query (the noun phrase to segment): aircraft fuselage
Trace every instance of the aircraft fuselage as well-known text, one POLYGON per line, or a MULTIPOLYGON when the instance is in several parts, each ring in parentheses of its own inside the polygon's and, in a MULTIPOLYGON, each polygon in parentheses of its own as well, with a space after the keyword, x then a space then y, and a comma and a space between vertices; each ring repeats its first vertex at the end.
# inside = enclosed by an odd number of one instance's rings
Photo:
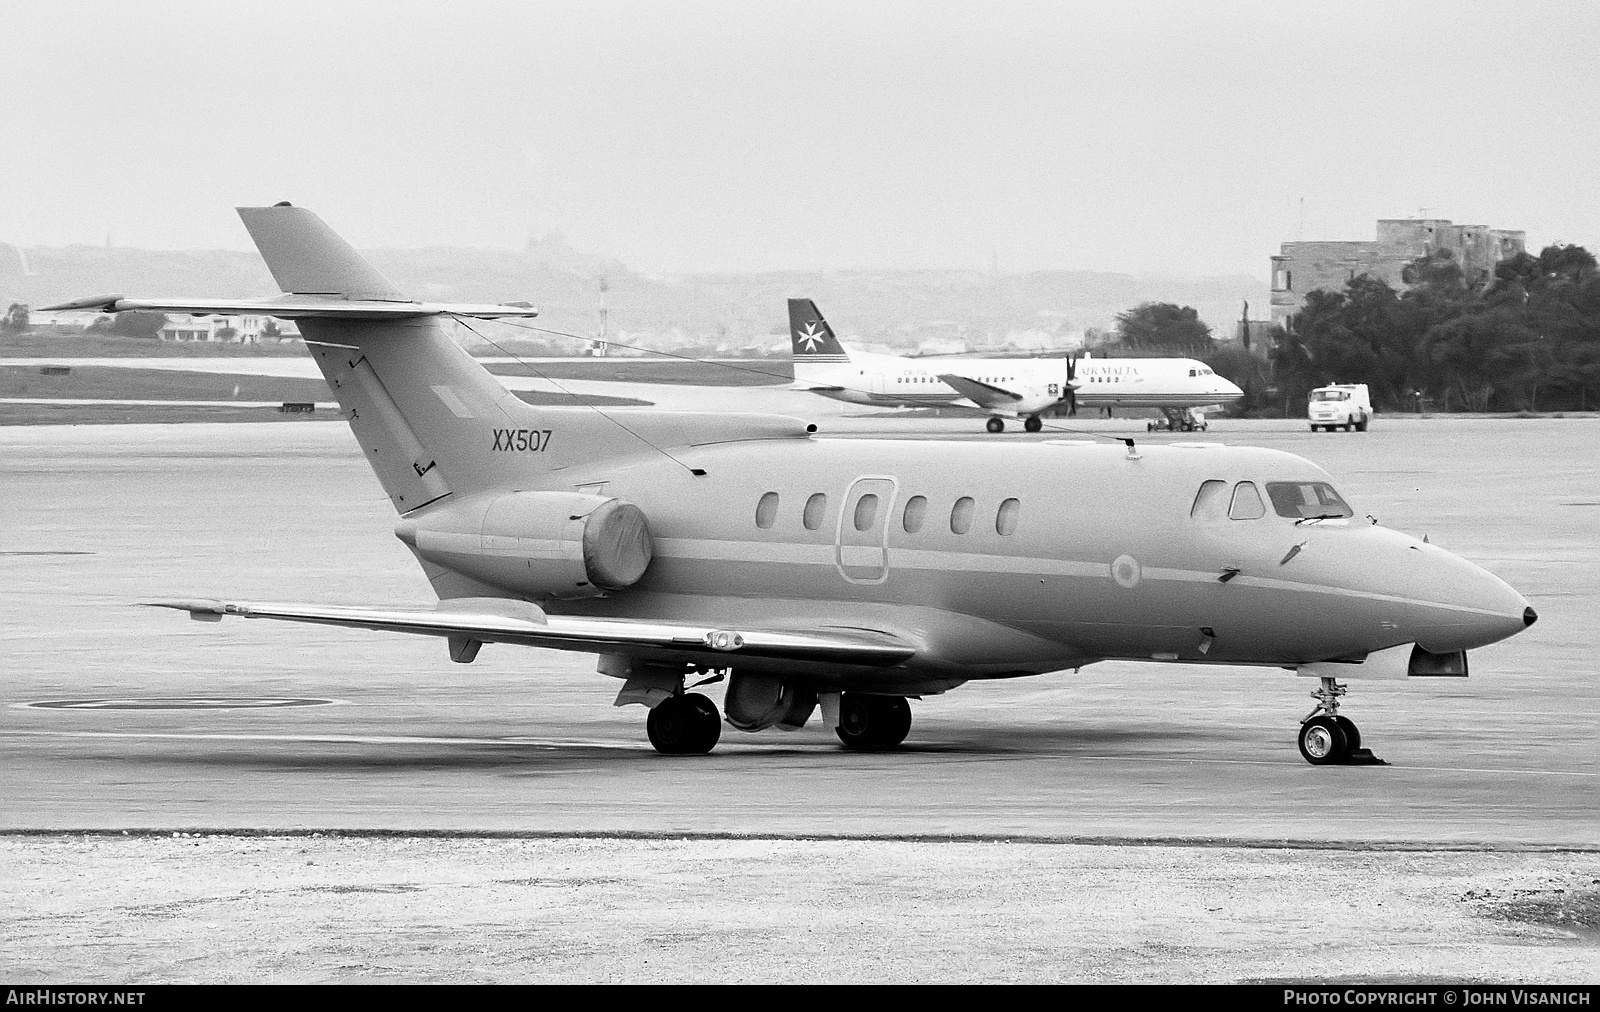
POLYGON ((812 439, 720 444, 677 454, 684 467, 659 455, 572 469, 558 488, 581 488, 636 503, 649 519, 656 554, 638 584, 609 598, 545 604, 550 613, 675 621, 715 621, 736 629, 741 619, 802 629, 866 627, 889 630, 919 645, 917 656, 901 668, 873 671, 761 662, 741 669, 783 671, 815 683, 930 692, 968 679, 1041 673, 1110 658, 1282 666, 1353 657, 1411 641, 1439 653, 1481 646, 1523 629, 1526 602, 1501 580, 1453 555, 1360 517, 1297 522, 1272 510, 1250 520, 1194 514, 1202 482, 1252 483, 1265 501, 1269 482, 1332 482, 1326 472, 1304 459, 1279 451, 1211 445, 1140 447, 1134 456, 1120 446, 1041 443, 1006 446, 975 442, 812 439))

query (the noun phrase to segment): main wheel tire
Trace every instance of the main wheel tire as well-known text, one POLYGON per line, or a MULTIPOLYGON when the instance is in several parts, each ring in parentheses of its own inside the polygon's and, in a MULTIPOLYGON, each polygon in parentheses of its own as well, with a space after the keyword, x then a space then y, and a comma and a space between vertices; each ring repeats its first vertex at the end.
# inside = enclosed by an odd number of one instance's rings
POLYGON ((1359 730, 1354 722, 1346 717, 1339 715, 1333 718, 1344 733, 1346 738, 1346 756, 1360 747, 1361 737, 1359 730))
POLYGON ((647 734, 652 745, 659 753, 672 755, 703 754, 710 751, 720 738, 720 717, 714 704, 705 696, 698 694, 684 694, 665 700, 650 710, 647 720, 647 734))
POLYGON ((707 697, 698 693, 690 693, 683 696, 694 712, 696 723, 696 733, 690 754, 708 754, 719 742, 722 723, 722 717, 715 703, 707 697))
POLYGON ((1325 765, 1340 763, 1348 756, 1350 747, 1343 729, 1336 718, 1321 715, 1305 722, 1301 727, 1298 738, 1300 751, 1305 760, 1314 765, 1325 765))
POLYGON ((1042 420, 1037 416, 1030 416, 1025 419, 1024 426, 1025 430, 1030 433, 1041 431, 1043 425, 1042 420))
POLYGON ((835 733, 845 746, 854 750, 875 751, 893 748, 903 742, 911 727, 911 713, 905 698, 897 696, 877 696, 858 693, 843 693, 840 702, 840 721, 835 733))
POLYGON ((997 417, 991 417, 986 423, 986 428, 989 433, 999 433, 1003 431, 1005 427, 1004 421, 997 417))

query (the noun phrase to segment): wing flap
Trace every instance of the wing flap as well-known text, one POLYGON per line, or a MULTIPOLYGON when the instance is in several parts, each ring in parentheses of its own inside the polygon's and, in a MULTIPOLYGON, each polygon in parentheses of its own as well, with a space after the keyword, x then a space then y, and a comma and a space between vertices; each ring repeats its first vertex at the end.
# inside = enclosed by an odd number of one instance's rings
POLYGON ((723 628, 685 623, 659 623, 639 620, 550 616, 529 603, 492 599, 469 599, 442 603, 438 609, 395 609, 307 604, 238 602, 195 600, 148 602, 149 606, 182 610, 197 620, 217 621, 226 616, 272 619, 333 626, 426 635, 589 652, 611 649, 650 648, 728 656, 728 664, 738 655, 891 667, 908 659, 917 652, 911 644, 879 630, 829 628, 799 631, 751 628, 723 628))
POLYGON ((963 396, 984 408, 1010 408, 1023 399, 1022 395, 1003 388, 954 373, 938 374, 939 379, 963 396))

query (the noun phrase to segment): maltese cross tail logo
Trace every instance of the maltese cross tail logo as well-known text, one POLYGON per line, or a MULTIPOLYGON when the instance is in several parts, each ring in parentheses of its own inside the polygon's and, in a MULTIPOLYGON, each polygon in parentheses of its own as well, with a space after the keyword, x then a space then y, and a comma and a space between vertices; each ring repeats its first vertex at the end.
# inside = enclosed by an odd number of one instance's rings
POLYGON ((804 346, 804 350, 809 353, 816 353, 818 345, 824 340, 825 334, 818 329, 819 320, 806 324, 804 331, 797 336, 804 346))

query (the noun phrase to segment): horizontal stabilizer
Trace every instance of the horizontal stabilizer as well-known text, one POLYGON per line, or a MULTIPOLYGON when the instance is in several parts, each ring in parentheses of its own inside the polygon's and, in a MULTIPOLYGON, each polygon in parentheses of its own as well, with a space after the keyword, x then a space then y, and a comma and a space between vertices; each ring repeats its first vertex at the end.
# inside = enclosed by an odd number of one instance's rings
POLYGON ((649 648, 712 656, 724 663, 737 663, 731 655, 889 667, 913 657, 916 648, 887 633, 864 629, 791 631, 719 627, 634 620, 551 616, 526 603, 495 599, 445 601, 438 610, 374 608, 301 604, 227 602, 207 600, 149 602, 149 606, 188 611, 193 619, 215 621, 225 616, 274 619, 343 627, 449 637, 589 652, 649 648))
POLYGON ((1021 395, 1000 387, 957 374, 939 374, 938 378, 963 396, 986 409, 1010 407, 1023 399, 1021 395))
POLYGON ((47 312, 92 310, 110 313, 146 311, 204 316, 262 315, 285 319, 393 320, 433 316, 459 316, 483 319, 536 317, 539 312, 528 305, 422 303, 405 301, 349 300, 336 297, 295 295, 264 299, 132 299, 119 295, 104 295, 78 299, 42 308, 47 312))

